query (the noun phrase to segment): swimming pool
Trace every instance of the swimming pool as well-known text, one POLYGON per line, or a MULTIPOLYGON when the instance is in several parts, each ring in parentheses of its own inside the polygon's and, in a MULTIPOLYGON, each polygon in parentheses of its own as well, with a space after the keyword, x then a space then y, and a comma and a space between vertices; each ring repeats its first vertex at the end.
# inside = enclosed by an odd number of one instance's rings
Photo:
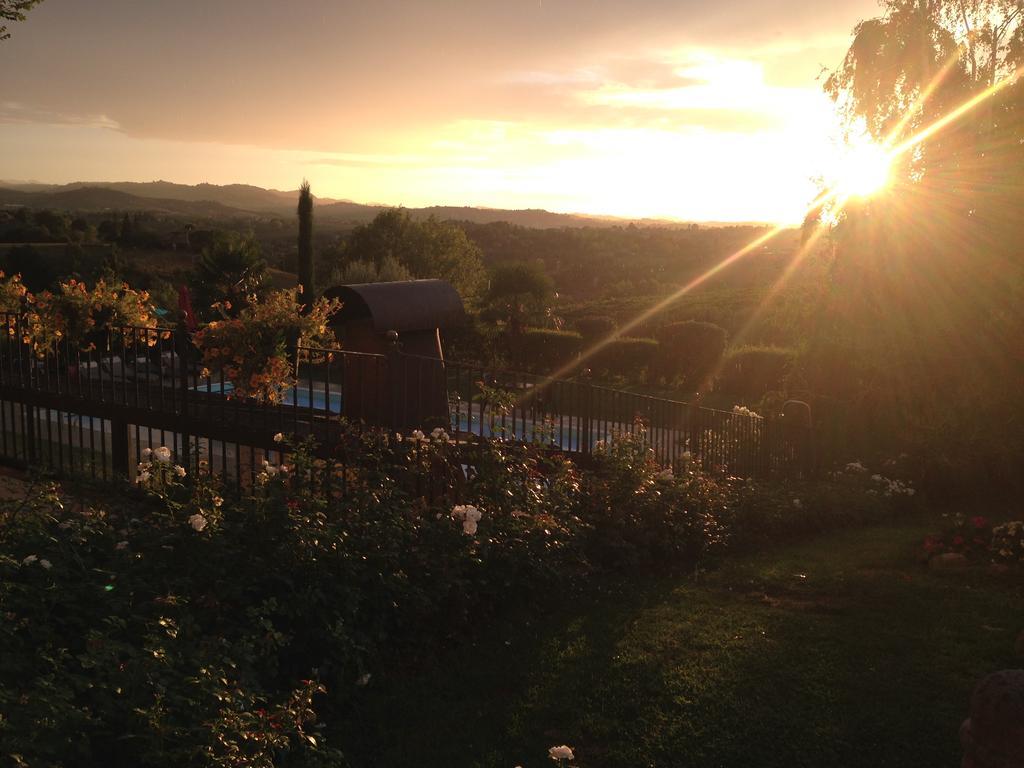
MULTIPOLYGON (((342 412, 342 394, 339 390, 332 388, 329 392, 325 391, 324 384, 319 387, 315 384, 310 387, 289 388, 283 391, 281 406, 305 408, 339 414, 342 412)), ((192 389, 198 392, 229 395, 233 392, 233 385, 229 382, 211 382, 194 386, 192 389)))

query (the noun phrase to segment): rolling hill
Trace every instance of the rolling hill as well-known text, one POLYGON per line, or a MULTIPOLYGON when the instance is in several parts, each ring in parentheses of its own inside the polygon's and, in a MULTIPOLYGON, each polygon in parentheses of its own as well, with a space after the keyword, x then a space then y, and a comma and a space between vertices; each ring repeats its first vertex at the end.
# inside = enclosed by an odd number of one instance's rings
MULTIPOLYGON (((299 190, 284 191, 241 184, 218 185, 210 184, 185 185, 165 181, 143 182, 76 182, 60 185, 6 181, 0 181, 0 205, 10 205, 85 211, 152 211, 218 219, 242 217, 294 217, 299 190)), ((596 215, 557 213, 541 209, 503 209, 467 206, 430 206, 407 209, 414 218, 435 217, 444 220, 463 221, 482 224, 502 221, 534 229, 573 227, 612 227, 634 223, 641 226, 686 227, 690 223, 655 219, 640 220, 596 215)), ((317 197, 316 216, 326 220, 355 224, 367 222, 389 206, 317 197)))

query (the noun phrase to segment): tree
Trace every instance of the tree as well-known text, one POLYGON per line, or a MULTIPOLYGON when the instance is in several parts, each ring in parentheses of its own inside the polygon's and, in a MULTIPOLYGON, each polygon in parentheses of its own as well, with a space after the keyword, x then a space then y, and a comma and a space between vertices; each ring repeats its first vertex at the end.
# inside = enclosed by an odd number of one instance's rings
MULTIPOLYGON (((860 23, 854 31, 854 39, 841 65, 827 78, 825 90, 837 103, 851 131, 862 127, 877 141, 897 146, 951 113, 969 100, 1013 76, 1024 61, 1024 5, 1018 0, 884 0, 882 16, 860 23)), ((983 205, 1004 204, 1007 191, 1020 196, 1024 130, 1024 86, 1012 83, 901 156, 898 171, 905 182, 915 184, 915 191, 945 196, 949 209, 976 210, 980 201, 983 205)))
MULTIPOLYGON (((0 20, 5 22, 9 21, 16 22, 24 21, 26 16, 26 12, 43 0, 0 0, 0 20)), ((8 39, 10 35, 6 24, 0 24, 0 40, 8 39)))
POLYGON ((860 23, 843 62, 826 82, 826 89, 839 106, 851 133, 863 129, 880 144, 912 147, 900 153, 895 173, 899 182, 885 195, 848 206, 834 229, 835 254, 832 282, 801 355, 795 376, 849 412, 850 433, 843 436, 846 448, 856 444, 856 430, 874 450, 898 438, 902 447, 947 476, 975 464, 975 488, 983 475, 994 481, 1000 467, 1019 466, 1024 447, 1018 424, 1022 411, 1019 382, 1024 374, 1024 311, 1024 260, 1020 248, 1024 225, 1018 213, 1024 200, 1024 84, 1016 76, 1024 62, 1024 4, 1017 0, 883 0, 881 17, 860 23))
POLYGON ((655 335, 660 344, 660 373, 670 379, 680 377, 684 383, 692 388, 698 388, 719 362, 726 349, 727 334, 725 329, 713 323, 689 320, 665 325, 655 335))
POLYGON ((520 337, 528 322, 533 322, 547 314, 554 291, 553 284, 541 265, 535 262, 515 262, 500 265, 494 269, 491 275, 490 286, 485 298, 487 313, 506 322, 511 336, 520 337))
POLYGON ((191 282, 195 298, 194 303, 195 310, 201 314, 206 313, 215 302, 229 302, 231 306, 225 308, 232 312, 238 311, 245 305, 247 297, 259 292, 265 279, 266 263, 262 258, 258 241, 252 235, 244 236, 231 232, 219 232, 209 246, 203 249, 194 269, 191 282))
POLYGON ((349 285, 363 283, 404 281, 414 279, 409 270, 396 259, 390 256, 385 258, 379 266, 371 261, 355 260, 332 272, 332 282, 349 285))
POLYGON ((315 273, 312 234, 313 228, 313 198, 308 181, 304 180, 300 188, 297 213, 299 221, 298 242, 298 280, 304 302, 307 306, 311 306, 315 298, 315 273))
POLYGON ((380 269, 388 257, 395 259, 416 278, 440 278, 452 283, 463 298, 470 301, 480 296, 487 278, 479 247, 469 239, 461 228, 449 223, 439 221, 432 217, 417 223, 404 209, 390 209, 379 214, 371 223, 354 228, 345 247, 343 262, 371 261, 380 269))

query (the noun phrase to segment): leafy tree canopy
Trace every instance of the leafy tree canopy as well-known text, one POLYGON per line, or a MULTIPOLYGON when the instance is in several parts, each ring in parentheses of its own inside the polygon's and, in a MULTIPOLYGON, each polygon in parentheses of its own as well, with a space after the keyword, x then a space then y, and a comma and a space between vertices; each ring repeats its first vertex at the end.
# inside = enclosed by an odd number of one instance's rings
POLYGON ((217 233, 212 243, 204 249, 195 266, 192 277, 192 285, 195 296, 194 307, 202 315, 216 302, 230 302, 229 312, 242 309, 247 297, 258 292, 262 286, 265 277, 266 265, 262 257, 258 241, 254 237, 228 232, 217 233))
POLYGON ((372 261, 379 269, 389 257, 395 259, 416 278, 437 278, 446 280, 453 284, 463 298, 471 300, 480 296, 485 284, 486 276, 479 247, 469 239, 461 228, 432 217, 424 221, 415 221, 404 209, 391 209, 380 213, 371 223, 353 229, 345 250, 345 261, 372 261))
MULTIPOLYGON (((825 88, 839 106, 850 130, 865 129, 875 140, 895 145, 917 135, 977 95, 1013 76, 1024 61, 1024 4, 1018 0, 882 0, 883 15, 863 22, 854 30, 854 39, 841 65, 826 79, 825 88)), ((975 206, 967 198, 1015 187, 1014 194, 1020 194, 1024 101, 1021 84, 1010 84, 900 157, 903 179, 916 182, 930 179, 959 194, 967 209, 975 206)))
POLYGON ((536 322, 537 318, 547 313, 550 302, 554 295, 554 284, 539 262, 513 262, 499 265, 492 272, 486 302, 491 312, 507 322, 512 333, 519 334, 526 323, 536 322))
MULTIPOLYGON (((43 0, 0 0, 0 21, 5 22, 11 21, 15 22, 24 21, 26 12, 43 0)), ((10 35, 6 24, 0 23, 0 40, 8 39, 10 35)))

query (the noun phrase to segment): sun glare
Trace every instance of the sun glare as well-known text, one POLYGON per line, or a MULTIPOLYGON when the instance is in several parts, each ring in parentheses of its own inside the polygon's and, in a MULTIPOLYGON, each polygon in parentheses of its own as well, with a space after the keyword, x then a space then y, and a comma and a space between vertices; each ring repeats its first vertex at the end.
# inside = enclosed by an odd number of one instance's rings
POLYGON ((866 142, 847 146, 838 163, 834 175, 833 190, 839 198, 865 198, 876 194, 883 190, 890 183, 893 157, 891 153, 877 143, 866 142))

